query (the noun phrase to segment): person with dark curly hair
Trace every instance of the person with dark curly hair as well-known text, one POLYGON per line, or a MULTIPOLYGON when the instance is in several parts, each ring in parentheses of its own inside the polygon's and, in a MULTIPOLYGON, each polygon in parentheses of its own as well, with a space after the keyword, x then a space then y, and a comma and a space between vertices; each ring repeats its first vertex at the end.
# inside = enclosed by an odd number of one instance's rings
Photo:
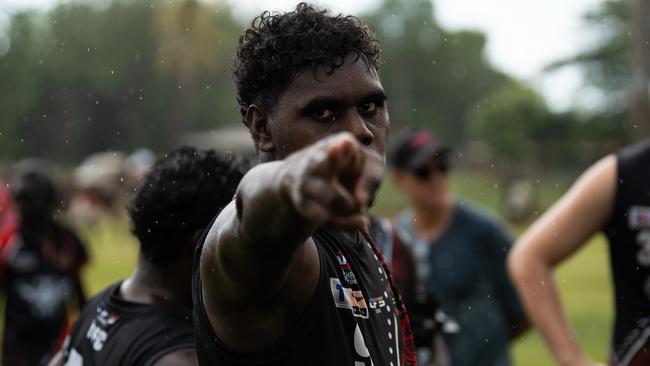
POLYGON ((215 215, 230 201, 243 174, 234 161, 220 157, 212 150, 206 151, 183 147, 173 151, 157 162, 141 183, 128 209, 134 232, 140 243, 140 256, 133 274, 125 280, 111 285, 90 301, 78 318, 62 350, 51 365, 196 365, 191 314, 192 307, 191 288, 192 259, 196 241, 215 215))
POLYGON ((234 202, 226 207, 200 241, 196 258, 193 290, 197 355, 201 365, 340 365, 369 366, 412 365, 416 364, 411 330, 405 308, 382 256, 367 230, 367 211, 382 175, 389 121, 385 94, 378 75, 379 45, 373 33, 356 17, 331 14, 301 2, 294 11, 283 13, 263 12, 241 36, 234 67, 235 82, 243 121, 249 130, 262 163, 247 173, 238 187, 234 202))

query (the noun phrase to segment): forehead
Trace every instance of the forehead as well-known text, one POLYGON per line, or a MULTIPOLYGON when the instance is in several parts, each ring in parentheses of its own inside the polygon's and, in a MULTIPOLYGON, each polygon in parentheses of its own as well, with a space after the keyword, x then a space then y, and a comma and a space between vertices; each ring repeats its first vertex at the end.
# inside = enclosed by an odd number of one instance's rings
POLYGON ((278 107, 302 107, 312 99, 321 98, 336 98, 354 105, 360 99, 371 93, 384 93, 377 71, 366 63, 363 59, 349 56, 340 67, 336 68, 332 73, 328 73, 328 68, 319 65, 316 69, 308 68, 298 74, 282 94, 278 101, 278 107))

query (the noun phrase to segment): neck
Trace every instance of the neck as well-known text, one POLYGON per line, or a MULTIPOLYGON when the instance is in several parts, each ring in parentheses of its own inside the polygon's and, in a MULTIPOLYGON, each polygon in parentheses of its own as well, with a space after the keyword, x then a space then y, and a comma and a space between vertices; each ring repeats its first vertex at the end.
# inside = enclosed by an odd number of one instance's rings
POLYGON ((454 206, 452 194, 445 194, 438 202, 436 205, 414 205, 413 210, 414 214, 413 221, 414 229, 419 236, 426 239, 431 239, 437 237, 446 227, 453 213, 454 206))
POLYGON ((168 304, 191 308, 191 272, 179 265, 179 261, 173 262, 161 269, 141 257, 133 274, 123 282, 120 291, 121 296, 128 301, 147 304, 168 304))

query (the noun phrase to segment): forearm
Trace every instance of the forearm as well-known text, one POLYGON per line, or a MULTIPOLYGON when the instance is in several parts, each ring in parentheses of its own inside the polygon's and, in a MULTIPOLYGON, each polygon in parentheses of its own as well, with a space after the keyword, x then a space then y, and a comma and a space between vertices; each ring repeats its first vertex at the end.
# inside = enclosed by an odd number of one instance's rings
POLYGON ((539 330, 559 365, 579 365, 585 358, 579 346, 573 329, 570 324, 562 307, 559 294, 552 273, 552 267, 532 258, 517 258, 519 263, 511 264, 510 269, 517 289, 532 321, 539 330))
POLYGON ((240 222, 239 234, 242 244, 255 246, 260 245, 256 250, 276 252, 283 249, 290 250, 307 239, 316 228, 316 224, 300 214, 293 205, 286 190, 290 177, 287 171, 284 161, 261 164, 251 170, 242 180, 238 189, 236 197, 237 216, 240 222), (273 243, 286 248, 280 248, 275 245, 268 245, 273 243))
POLYGON ((210 234, 206 240, 214 251, 210 250, 207 259, 213 269, 207 277, 217 279, 220 300, 236 303, 253 300, 249 297, 265 298, 261 294, 273 295, 282 287, 295 260, 301 257, 301 247, 309 237, 316 227, 298 213, 292 204, 284 187, 287 172, 283 162, 273 162, 260 165, 251 170, 242 180, 237 192, 235 205, 230 205, 223 210, 217 219, 210 234))

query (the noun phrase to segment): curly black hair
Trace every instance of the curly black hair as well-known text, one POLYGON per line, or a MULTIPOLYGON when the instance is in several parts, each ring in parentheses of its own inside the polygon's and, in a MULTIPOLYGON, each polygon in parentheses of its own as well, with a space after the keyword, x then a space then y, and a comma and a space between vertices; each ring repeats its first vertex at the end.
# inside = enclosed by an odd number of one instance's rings
POLYGON ((132 223, 132 231, 139 240, 143 258, 156 265, 166 265, 179 255, 183 248, 196 232, 206 227, 210 222, 232 199, 243 173, 238 162, 218 156, 214 150, 200 150, 190 147, 181 147, 171 152, 157 162, 143 179, 130 204, 128 210, 132 223))
POLYGON ((251 104, 258 103, 268 111, 272 112, 279 96, 286 88, 296 75, 307 68, 326 67, 326 72, 331 73, 343 64, 345 57, 351 54, 358 58, 362 58, 369 66, 377 70, 379 65, 379 44, 374 34, 361 20, 354 16, 330 15, 327 10, 321 10, 305 3, 299 3, 294 11, 285 13, 276 13, 264 12, 253 20, 250 28, 246 29, 240 38, 233 70, 240 110, 243 118, 251 104))
POLYGON ((20 161, 13 166, 11 179, 9 185, 11 193, 15 202, 21 207, 30 211, 35 210, 42 212, 24 212, 24 214, 42 214, 49 215, 56 208, 59 197, 59 192, 51 171, 47 162, 38 159, 28 158, 20 161))

